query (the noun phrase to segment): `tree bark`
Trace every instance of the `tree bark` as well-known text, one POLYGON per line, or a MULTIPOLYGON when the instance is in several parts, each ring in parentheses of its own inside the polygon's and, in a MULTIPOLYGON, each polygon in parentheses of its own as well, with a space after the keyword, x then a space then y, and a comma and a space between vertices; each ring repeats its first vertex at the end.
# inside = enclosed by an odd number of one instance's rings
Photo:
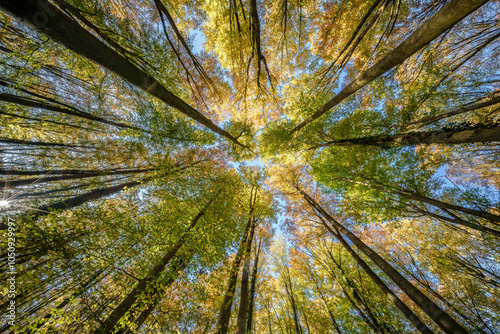
MULTIPOLYGON (((102 273, 104 271, 100 270, 93 275, 83 284, 74 292, 63 300, 62 302, 57 305, 55 309, 59 310, 63 308, 68 304, 75 298, 83 294, 89 285, 93 284, 102 273)), ((48 313, 42 317, 42 319, 37 322, 36 329, 41 328, 53 315, 53 313, 48 313)), ((28 334, 34 333, 36 331, 28 330, 27 333, 28 334)))
POLYGON ((118 323, 132 307, 140 296, 149 288, 154 286, 157 279, 166 266, 184 244, 189 233, 196 225, 200 218, 204 215, 206 210, 212 203, 215 199, 211 199, 207 203, 193 219, 191 223, 186 230, 177 241, 162 258, 159 264, 152 268, 146 276, 138 282, 136 286, 111 313, 98 329, 94 330, 94 334, 110 334, 116 332, 118 323))
POLYGON ((143 129, 122 123, 108 120, 73 108, 55 106, 53 105, 36 100, 10 94, 6 93, 0 93, 0 100, 20 105, 36 108, 57 112, 78 117, 93 121, 115 126, 119 128, 127 128, 135 130, 145 131, 143 129))
POLYGON ((250 298, 249 304, 247 321, 246 326, 246 333, 252 333, 253 317, 254 302, 256 289, 256 284, 258 272, 258 267, 259 257, 261 249, 261 245, 262 239, 260 240, 258 248, 257 253, 255 257, 251 278, 250 290, 249 294, 250 298))
POLYGON ((423 196, 411 191, 407 190, 402 190, 392 189, 386 186, 378 186, 374 184, 351 180, 344 178, 339 178, 352 183, 364 185, 384 192, 388 192, 410 199, 429 204, 444 210, 453 210, 462 212, 468 214, 483 218, 495 222, 500 223, 500 216, 484 211, 473 209, 466 208, 461 206, 447 203, 431 198, 423 196))
POLYGON ((382 291, 386 295, 388 299, 392 301, 396 306, 406 317, 421 333, 426 334, 434 334, 411 309, 393 293, 390 289, 377 275, 359 255, 352 249, 339 232, 335 232, 321 219, 322 223, 327 229, 342 245, 351 255, 355 260, 363 269, 373 281, 382 291))
POLYGON ((424 210, 418 208, 416 211, 418 212, 437 219, 454 224, 465 226, 472 229, 500 238, 500 231, 492 229, 482 225, 478 224, 471 223, 460 218, 455 215, 455 218, 451 218, 443 216, 424 210))
MULTIPOLYGON (((47 177, 41 176, 41 177, 25 179, 21 180, 16 180, 0 181, 0 188, 9 188, 26 185, 30 185, 34 183, 43 183, 64 180, 82 179, 92 177, 105 176, 112 175, 135 174, 153 171, 154 169, 150 168, 148 169, 124 170, 114 170, 106 171, 108 170, 98 171, 82 171, 78 173, 73 174, 62 171, 64 175, 55 176, 47 177)), ((51 173, 51 171, 47 171, 47 173, 51 173)))
POLYGON ((404 126, 420 124, 425 125, 438 121, 442 119, 451 117, 456 115, 483 108, 500 103, 500 96, 496 96, 498 97, 491 98, 486 101, 470 105, 463 107, 444 113, 434 116, 425 117, 415 121, 400 125, 398 126, 404 126))
POLYGON ((237 324, 237 334, 246 334, 246 323, 249 306, 249 278, 250 264, 251 260, 249 254, 247 254, 244 264, 243 268, 241 281, 240 286, 240 304, 238 313, 237 324))
POLYGON ((381 75, 393 68, 401 64, 409 57, 460 21, 489 0, 452 0, 445 4, 440 10, 424 23, 396 48, 389 52, 375 64, 370 68, 358 75, 355 80, 343 89, 312 115, 295 127, 291 132, 294 133, 321 116, 363 87, 381 75))
POLYGON ((423 132, 416 132, 394 135, 383 135, 371 136, 337 140, 311 146, 309 150, 325 147, 338 146, 350 146, 361 145, 383 147, 388 147, 412 145, 425 144, 462 144, 469 143, 496 142, 500 141, 500 124, 480 124, 478 125, 472 125, 455 130, 443 130, 423 132))
POLYGON ((36 28, 37 30, 82 56, 89 59, 115 73, 133 85, 158 98, 175 109, 216 133, 226 138, 238 146, 245 147, 232 136, 185 102, 166 89, 163 85, 90 33, 77 22, 46 0, 22 0, 16 1, 0 0, 0 8, 36 28))
POLYGON ((143 310, 135 320, 134 323, 134 330, 128 329, 127 330, 121 329, 113 334, 130 334, 134 333, 139 330, 145 321, 149 316, 161 300, 160 291, 163 291, 167 288, 177 279, 180 274, 186 267, 189 261, 189 260, 182 258, 175 264, 170 271, 171 275, 163 285, 161 290, 156 289, 153 293, 154 297, 153 301, 150 304, 147 309, 143 310))
POLYGON ((253 232, 255 228, 255 220, 253 217, 254 208, 257 194, 257 189, 253 195, 253 187, 250 196, 250 205, 248 221, 245 227, 244 233, 240 241, 240 244, 237 253, 230 269, 228 281, 226 285, 225 291, 216 326, 216 334, 227 334, 235 290, 241 261, 245 254, 248 243, 251 243, 253 236, 253 232))
POLYGON ((105 196, 110 195, 117 193, 121 191, 125 188, 131 188, 151 180, 150 178, 146 178, 141 180, 136 181, 132 181, 125 183, 105 188, 94 190, 84 194, 80 195, 52 204, 44 206, 38 208, 35 213, 28 213, 21 216, 21 219, 30 217, 34 221, 39 218, 48 215, 53 211, 58 210, 63 210, 79 206, 94 199, 100 198, 105 196))
POLYGON ((387 274, 408 296, 446 333, 454 334, 461 333, 468 333, 467 331, 436 304, 414 286, 392 266, 379 255, 364 243, 351 232, 332 217, 316 202, 306 193, 301 189, 297 187, 297 190, 301 193, 308 204, 342 233, 360 250, 387 274))

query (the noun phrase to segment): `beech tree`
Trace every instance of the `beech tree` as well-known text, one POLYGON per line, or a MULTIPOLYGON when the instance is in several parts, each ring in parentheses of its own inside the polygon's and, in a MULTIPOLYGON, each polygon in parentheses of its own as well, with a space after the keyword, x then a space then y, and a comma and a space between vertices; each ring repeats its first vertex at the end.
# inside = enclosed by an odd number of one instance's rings
POLYGON ((409 1, 391 0, 215 0, 211 1, 157 0, 0 0, 0 280, 5 283, 0 303, 4 321, 0 325, 1 333, 294 333, 301 334, 324 333, 467 333, 496 334, 500 325, 500 236, 499 111, 500 37, 498 1, 476 0, 409 1))

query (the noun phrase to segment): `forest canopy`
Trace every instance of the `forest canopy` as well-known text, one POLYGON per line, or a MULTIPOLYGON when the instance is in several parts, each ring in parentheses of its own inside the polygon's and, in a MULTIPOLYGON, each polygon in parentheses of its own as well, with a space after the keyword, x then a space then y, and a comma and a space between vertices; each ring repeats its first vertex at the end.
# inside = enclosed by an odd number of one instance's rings
POLYGON ((164 333, 268 334, 359 333, 500 333, 500 0, 191 0, 0 0, 0 227, 1 333, 84 333, 103 334, 164 333))

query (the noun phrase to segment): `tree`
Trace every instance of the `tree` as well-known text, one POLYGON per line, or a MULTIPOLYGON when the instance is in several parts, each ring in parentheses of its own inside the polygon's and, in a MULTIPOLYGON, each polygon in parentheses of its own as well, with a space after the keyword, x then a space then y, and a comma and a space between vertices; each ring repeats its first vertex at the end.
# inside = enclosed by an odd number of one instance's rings
POLYGON ((0 280, 6 284, 0 308, 7 316, 0 329, 4 333, 347 333, 495 333, 500 321, 499 219, 500 151, 498 147, 500 48, 497 1, 295 0, 134 1, 126 0, 0 0, 0 280))

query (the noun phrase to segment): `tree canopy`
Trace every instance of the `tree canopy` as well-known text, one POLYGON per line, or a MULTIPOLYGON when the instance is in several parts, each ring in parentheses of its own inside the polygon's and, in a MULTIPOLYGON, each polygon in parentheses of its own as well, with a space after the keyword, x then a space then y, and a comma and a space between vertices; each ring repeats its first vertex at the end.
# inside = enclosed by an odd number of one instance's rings
POLYGON ((102 334, 165 333, 268 334, 359 333, 499 333, 500 325, 500 2, 496 0, 275 0, 93 0, 0 0, 0 232, 2 333, 89 333, 102 334))

